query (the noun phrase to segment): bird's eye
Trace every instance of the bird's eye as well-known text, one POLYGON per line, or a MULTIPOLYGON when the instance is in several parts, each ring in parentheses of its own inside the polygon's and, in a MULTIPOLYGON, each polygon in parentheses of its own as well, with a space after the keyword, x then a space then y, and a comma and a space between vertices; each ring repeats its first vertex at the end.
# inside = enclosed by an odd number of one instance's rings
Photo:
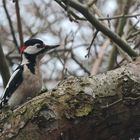
POLYGON ((38 48, 42 48, 44 46, 40 45, 35 46, 38 48))

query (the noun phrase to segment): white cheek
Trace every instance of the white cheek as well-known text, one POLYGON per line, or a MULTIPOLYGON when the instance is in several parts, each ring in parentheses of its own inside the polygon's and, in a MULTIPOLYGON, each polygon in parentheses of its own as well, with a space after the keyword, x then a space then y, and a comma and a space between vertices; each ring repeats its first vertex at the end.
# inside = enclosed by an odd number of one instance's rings
POLYGON ((38 49, 34 46, 29 46, 23 51, 26 53, 31 54, 35 54, 39 52, 41 50, 39 49, 38 49))

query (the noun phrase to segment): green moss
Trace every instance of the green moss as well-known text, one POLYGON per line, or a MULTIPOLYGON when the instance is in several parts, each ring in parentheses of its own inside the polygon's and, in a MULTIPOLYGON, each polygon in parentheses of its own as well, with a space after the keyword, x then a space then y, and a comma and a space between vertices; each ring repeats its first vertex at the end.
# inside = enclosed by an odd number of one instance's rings
POLYGON ((82 92, 81 94, 81 92, 76 95, 77 96, 72 97, 68 100, 67 100, 66 104, 67 104, 66 110, 66 114, 68 117, 66 118, 70 118, 81 117, 86 116, 92 111, 93 107, 93 98, 89 95, 87 95, 82 92))
POLYGON ((77 109, 76 108, 75 115, 77 117, 81 117, 86 116, 91 112, 93 108, 90 104, 87 104, 82 107, 77 109))

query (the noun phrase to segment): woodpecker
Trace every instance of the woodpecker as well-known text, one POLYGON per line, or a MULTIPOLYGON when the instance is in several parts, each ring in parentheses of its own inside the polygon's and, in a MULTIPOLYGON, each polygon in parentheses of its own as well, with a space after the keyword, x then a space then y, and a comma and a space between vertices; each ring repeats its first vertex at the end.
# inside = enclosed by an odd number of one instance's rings
POLYGON ((20 47, 21 58, 21 62, 20 64, 16 69, 9 80, 9 81, 5 89, 3 94, 0 99, 0 108, 3 108, 4 105, 8 105, 11 109, 14 109, 25 102, 26 102, 27 99, 30 99, 34 97, 38 94, 42 87, 42 79, 39 67, 40 63, 40 61, 43 57, 45 54, 45 52, 47 52, 59 46, 60 45, 45 45, 42 40, 36 39, 30 39, 25 42, 23 46, 20 47))

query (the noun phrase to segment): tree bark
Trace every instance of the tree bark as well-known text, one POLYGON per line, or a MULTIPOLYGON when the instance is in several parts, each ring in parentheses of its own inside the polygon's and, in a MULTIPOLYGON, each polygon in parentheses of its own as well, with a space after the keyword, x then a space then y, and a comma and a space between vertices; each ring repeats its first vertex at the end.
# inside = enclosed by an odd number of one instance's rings
POLYGON ((133 138, 137 138, 140 136, 139 132, 140 132, 140 89, 140 58, 131 63, 109 72, 95 76, 76 78, 78 77, 70 77, 66 79, 62 82, 54 89, 38 96, 27 102, 13 111, 9 111, 3 110, 0 115, 0 139, 3 140, 7 139, 22 140, 108 140, 125 140, 133 138))
POLYGON ((5 58, 1 43, 0 44, 0 59, 1 57, 0 64, 0 73, 2 77, 3 81, 3 85, 5 88, 8 82, 10 77, 10 73, 6 58, 5 58))

